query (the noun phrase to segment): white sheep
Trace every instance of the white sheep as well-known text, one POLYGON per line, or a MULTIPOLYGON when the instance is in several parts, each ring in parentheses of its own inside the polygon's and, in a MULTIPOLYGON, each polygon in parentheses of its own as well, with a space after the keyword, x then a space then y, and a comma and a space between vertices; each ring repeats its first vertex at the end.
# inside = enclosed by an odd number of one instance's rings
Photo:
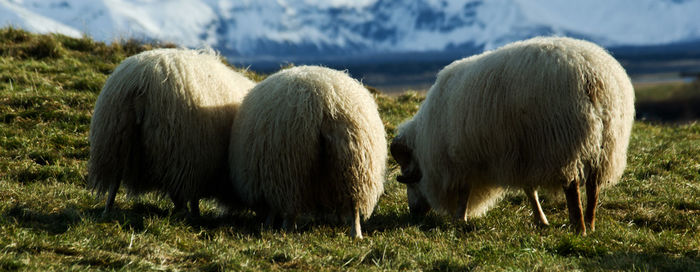
POLYGON ((352 220, 351 233, 353 237, 361 238, 360 216, 367 218, 371 215, 383 189, 387 148, 384 128, 375 102, 369 92, 358 82, 343 72, 317 66, 300 66, 277 72, 258 84, 245 98, 233 127, 230 149, 231 176, 240 197, 247 204, 254 207, 264 206, 269 209, 268 224, 279 214, 284 218, 283 228, 293 227, 297 215, 312 213, 335 213, 352 220))
POLYGON ((97 100, 90 126, 90 158, 88 164, 88 186, 101 195, 108 193, 105 209, 105 214, 110 211, 119 187, 122 181, 130 195, 154 191, 168 194, 175 204, 176 212, 185 209, 188 201, 191 215, 199 215, 198 199, 205 197, 213 197, 229 205, 236 204, 230 193, 232 188, 228 178, 227 156, 231 125, 240 103, 255 83, 226 66, 215 53, 202 50, 160 49, 144 52, 125 59, 108 78, 97 100))
POLYGON ((470 209, 486 207, 493 203, 493 198, 484 197, 472 202, 475 193, 479 196, 488 195, 499 187, 523 188, 531 203, 536 222, 544 225, 548 223, 537 198, 537 187, 564 189, 571 223, 577 231, 586 235, 578 184, 586 182, 587 206, 585 221, 594 230, 595 209, 598 199, 599 186, 615 184, 620 178, 626 165, 626 153, 634 117, 634 92, 630 80, 621 65, 603 49, 593 43, 569 38, 539 37, 507 45, 499 49, 453 62, 441 71, 417 114, 399 128, 399 134, 392 143, 391 152, 402 168, 402 175, 397 180, 408 184, 409 205, 424 213, 427 206, 451 213, 459 220, 465 220, 470 209))

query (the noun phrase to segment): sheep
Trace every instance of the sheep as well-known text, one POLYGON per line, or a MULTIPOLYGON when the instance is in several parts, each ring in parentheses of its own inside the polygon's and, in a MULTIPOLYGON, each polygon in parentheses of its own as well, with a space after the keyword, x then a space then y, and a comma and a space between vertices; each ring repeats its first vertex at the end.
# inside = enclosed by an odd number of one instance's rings
POLYGON ((522 188, 528 197, 536 223, 545 227, 548 222, 540 206, 537 188, 563 189, 567 202, 570 222, 578 233, 586 234, 579 189, 579 183, 585 183, 587 198, 585 221, 593 232, 599 189, 618 182, 626 166, 626 155, 634 114, 634 92, 630 80, 622 66, 602 48, 590 42, 568 38, 554 37, 538 37, 506 45, 499 49, 456 61, 445 67, 438 75, 418 113, 410 120, 399 126, 398 133, 390 148, 392 154, 400 165, 402 173, 397 181, 407 183, 410 211, 426 212, 428 207, 453 214, 458 221, 467 220, 467 212, 475 206, 480 210, 492 204, 493 199, 483 195, 497 197, 496 188, 522 188), (476 192, 479 201, 471 201, 476 192))
POLYGON ((100 195, 108 194, 104 211, 105 216, 111 210, 117 192, 122 181, 130 196, 155 191, 168 195, 175 205, 175 212, 183 211, 189 201, 190 215, 199 216, 199 198, 213 197, 227 205, 234 206, 238 204, 227 192, 233 190, 228 179, 227 156, 232 121, 244 96, 256 84, 221 62, 218 55, 209 50, 159 49, 141 53, 125 59, 108 78, 96 102, 89 133, 90 155, 88 163, 88 187, 100 195))
POLYGON ((283 70, 272 75, 253 88, 244 100, 232 129, 229 157, 231 177, 240 199, 250 207, 264 207, 267 212, 267 225, 271 224, 277 214, 283 217, 283 229, 295 228, 295 218, 301 214, 335 213, 351 221, 351 237, 361 238, 360 214, 365 220, 371 215, 383 190, 384 175, 387 153, 387 142, 383 124, 378 113, 377 105, 367 90, 358 82, 343 72, 316 66, 300 66, 283 70))

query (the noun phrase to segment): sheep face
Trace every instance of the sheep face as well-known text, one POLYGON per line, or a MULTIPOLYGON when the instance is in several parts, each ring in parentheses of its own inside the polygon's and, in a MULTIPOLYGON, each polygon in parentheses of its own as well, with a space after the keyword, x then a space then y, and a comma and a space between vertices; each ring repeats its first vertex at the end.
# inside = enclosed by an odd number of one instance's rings
POLYGON ((419 183, 423 177, 419 166, 413 154, 413 150, 408 146, 400 135, 395 138, 390 147, 390 150, 392 155, 398 163, 401 169, 401 175, 397 176, 397 181, 407 185, 407 196, 411 215, 418 216, 425 215, 430 210, 430 206, 425 198, 422 194, 419 188, 419 183))
POLYGON ((407 196, 409 207, 410 214, 413 216, 423 216, 429 212, 431 208, 425 197, 422 194, 418 187, 418 184, 407 184, 407 196))

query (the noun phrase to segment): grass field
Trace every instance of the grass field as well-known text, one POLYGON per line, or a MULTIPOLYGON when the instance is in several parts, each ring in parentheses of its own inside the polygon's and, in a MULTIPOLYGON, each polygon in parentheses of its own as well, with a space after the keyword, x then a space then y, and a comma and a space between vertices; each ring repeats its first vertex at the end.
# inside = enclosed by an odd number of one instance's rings
MULTIPOLYGON (((27 270, 196 270, 209 271, 232 270, 421 270, 453 271, 476 270, 571 270, 700 271, 700 124, 694 121, 674 124, 638 122, 634 125, 626 173, 618 185, 602 192, 596 231, 585 237, 576 235, 567 227, 568 217, 564 201, 547 195, 543 196, 543 206, 552 226, 543 230, 533 225, 527 199, 520 193, 513 193, 483 217, 471 220, 466 224, 455 224, 447 217, 431 213, 425 218, 411 218, 408 213, 404 186, 394 181, 399 169, 393 159, 388 162, 386 191, 372 217, 363 224, 364 240, 352 240, 347 226, 304 221, 297 232, 263 229, 250 212, 221 216, 212 202, 203 202, 203 218, 189 219, 171 215, 172 203, 155 195, 147 195, 138 199, 127 199, 122 190, 116 200, 117 210, 108 217, 100 217, 104 202, 85 189, 86 163, 89 156, 88 133, 91 114, 99 90, 112 69, 127 56, 154 47, 131 42, 106 45, 86 38, 80 39, 49 35, 33 35, 17 29, 0 29, 0 271, 27 270)), ((375 95, 389 138, 399 123, 413 115, 424 96, 409 92, 399 96, 375 95)), ((673 88, 673 93, 698 93, 690 84, 638 90, 640 99, 664 99, 662 88, 673 88)), ((263 76, 247 73, 258 80, 263 76)))

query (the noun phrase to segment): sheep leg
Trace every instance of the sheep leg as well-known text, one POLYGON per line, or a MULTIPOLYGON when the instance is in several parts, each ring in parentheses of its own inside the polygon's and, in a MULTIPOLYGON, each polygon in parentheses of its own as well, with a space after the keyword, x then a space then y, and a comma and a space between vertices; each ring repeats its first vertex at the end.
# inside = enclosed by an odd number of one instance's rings
POLYGON ((274 228, 275 221, 277 214, 274 210, 269 210, 267 214, 266 219, 264 225, 265 227, 270 229, 274 228))
POLYGON ((454 215, 454 219, 459 222, 467 222, 468 210, 468 204, 470 196, 471 190, 471 185, 467 185, 458 192, 458 197, 457 210, 454 215))
POLYGON ((282 224, 282 228, 286 231, 290 231, 295 230, 297 229, 296 220, 297 215, 295 214, 291 214, 286 216, 285 217, 282 224))
POLYGON ((115 182, 111 184, 110 185, 106 201, 105 208, 102 215, 107 216, 112 209, 113 204, 120 185, 120 182, 115 182))
POLYGON ((351 227, 351 233, 350 233, 353 238, 362 239, 363 239, 362 233, 361 230, 360 217, 360 213, 359 208, 355 207, 354 210, 354 214, 351 227))
POLYGON ((190 199, 189 203, 190 211, 190 215, 193 217, 199 217, 200 215, 199 203, 199 199, 195 198, 191 199, 190 199))
POLYGON ((579 185, 579 181, 575 178, 568 186, 564 186, 564 190, 567 201, 567 205, 569 212, 570 224, 575 227, 576 231, 582 235, 586 236, 585 224, 584 226, 582 207, 580 199, 579 185))
POLYGON ((595 230, 595 222, 596 208, 598 200, 599 193, 598 178, 597 174, 592 174, 586 182, 587 206, 586 208, 585 221, 589 226, 591 232, 595 230))
POLYGON ((186 212, 186 201, 183 200, 177 197, 173 196, 173 194, 168 194, 170 198, 174 205, 173 215, 174 214, 176 214, 186 212))
POLYGON ((533 187, 528 187, 524 189, 524 190, 529 200, 533 210, 534 222, 536 225, 543 226, 548 226, 549 224, 547 219, 541 207, 537 192, 533 187))

